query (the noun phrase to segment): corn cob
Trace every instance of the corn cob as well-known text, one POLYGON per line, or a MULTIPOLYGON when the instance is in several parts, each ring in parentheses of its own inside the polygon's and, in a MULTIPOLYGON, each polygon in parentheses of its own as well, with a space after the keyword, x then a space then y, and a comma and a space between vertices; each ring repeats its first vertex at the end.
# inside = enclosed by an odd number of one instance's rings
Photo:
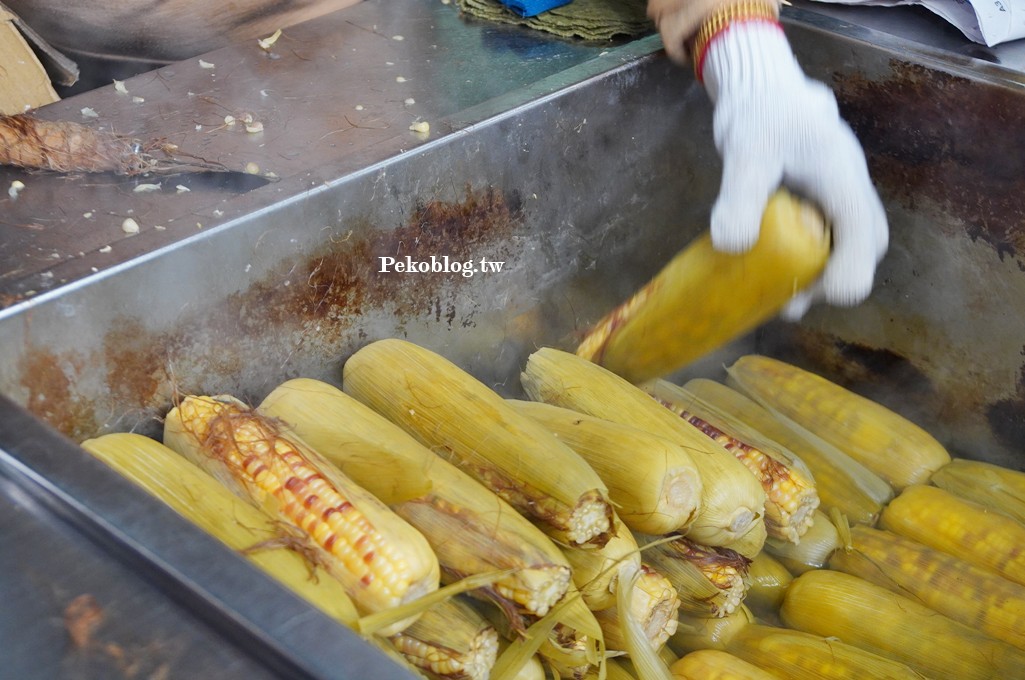
POLYGON ((550 536, 570 545, 602 545, 608 540, 612 522, 612 511, 603 482, 581 457, 535 422, 513 411, 500 396, 441 356, 408 342, 391 338, 369 344, 350 357, 344 367, 343 390, 396 423, 489 488, 545 529, 550 536))
POLYGON ((1016 677, 1025 666, 1025 652, 948 618, 910 598, 898 595, 855 576, 829 570, 816 570, 798 576, 789 586, 781 608, 781 618, 787 626, 825 637, 836 637, 847 643, 900 662, 936 680, 967 680, 1016 677))
MULTIPOLYGON (((186 397, 165 418, 164 442, 209 472, 242 498, 309 534, 326 569, 344 584, 358 610, 364 614, 392 608, 438 589, 440 573, 438 561, 424 537, 368 492, 360 488, 308 446, 281 436, 276 424, 229 397, 186 397)), ((411 624, 414 617, 394 624, 381 634, 392 634, 411 624)))
POLYGON ((584 601, 589 609, 596 610, 606 609, 615 605, 621 574, 625 568, 640 568, 641 559, 637 543, 633 535, 618 518, 614 517, 612 538, 603 547, 587 549, 568 547, 563 548, 563 555, 571 566, 573 583, 579 590, 584 601))
POLYGON ((943 446, 924 430, 902 416, 869 399, 856 394, 815 374, 777 360, 757 355, 747 355, 737 360, 728 370, 729 380, 736 387, 771 411, 794 422, 835 446, 880 476, 898 491, 909 485, 928 481, 933 472, 950 462, 950 456, 943 446))
POLYGON ((635 384, 666 375, 752 329, 774 316, 795 293, 813 281, 820 273, 829 255, 829 238, 820 213, 782 190, 770 198, 762 219, 760 237, 751 250, 741 255, 721 253, 714 250, 707 232, 674 257, 655 278, 623 304, 604 317, 578 347, 576 354, 605 367, 635 384))
POLYGON ((532 399, 576 410, 586 414, 643 429, 675 443, 688 451, 698 468, 703 484, 699 514, 687 529, 687 535, 700 544, 726 546, 744 536, 758 523, 762 523, 765 495, 760 485, 742 463, 653 400, 643 391, 610 372, 577 356, 550 348, 541 348, 530 356, 520 381, 532 399))
POLYGON ((406 629, 390 638, 396 649, 414 665, 436 680, 487 680, 496 660, 498 651, 498 635, 495 629, 475 610, 457 598, 452 598, 435 605, 423 612, 419 619, 406 629))
POLYGON ((796 575, 810 570, 824 568, 835 551, 846 546, 840 533, 829 517, 820 511, 816 511, 812 526, 798 545, 784 541, 768 539, 765 544, 765 551, 777 560, 789 571, 796 575))
POLYGON ((319 561, 311 557, 313 550, 308 536, 296 531, 290 532, 265 513, 238 498, 208 474, 163 444, 142 435, 129 433, 112 433, 82 442, 82 447, 164 502, 177 512, 231 548, 241 553, 257 566, 329 616, 350 627, 355 627, 359 615, 341 583, 328 575, 319 561))
POLYGON ((722 446, 744 464, 758 480, 766 494, 765 521, 768 536, 796 543, 810 526, 814 511, 820 503, 812 474, 800 459, 738 420, 729 416, 684 388, 659 379, 647 387, 649 393, 661 404, 722 446))
POLYGON ((1025 587, 961 560, 890 532, 855 526, 852 530, 852 550, 836 552, 829 563, 829 567, 864 579, 898 594, 907 596, 956 621, 978 629, 992 637, 1025 650, 1025 587))
POLYGON ((823 511, 835 507, 848 518, 849 522, 873 525, 877 520, 882 508, 894 495, 893 490, 883 479, 832 445, 790 421, 785 422, 742 393, 722 383, 707 379, 693 379, 684 384, 685 389, 730 417, 743 422, 765 437, 790 451, 805 464, 812 473, 823 511))
POLYGON ((962 499, 936 487, 920 485, 907 488, 887 506, 880 519, 880 527, 901 535, 986 569, 1019 584, 1025 584, 1025 525, 1002 515, 990 512, 980 505, 962 499))
POLYGON ((710 649, 693 652, 683 657, 669 668, 674 678, 680 680, 777 680, 777 676, 771 674, 731 654, 718 650, 710 649))
POLYGON ((668 647, 679 657, 701 649, 711 649, 726 650, 730 642, 748 626, 754 624, 756 619, 748 607, 741 605, 732 613, 721 618, 696 616, 683 613, 679 616, 677 632, 668 640, 668 647))
POLYGON ((745 603, 754 612, 763 619, 772 619, 778 617, 778 611, 783 599, 786 589, 792 581, 793 577, 783 564, 767 553, 763 551, 751 561, 748 570, 748 587, 745 603))
MULTIPOLYGON (((729 641, 726 651, 776 676, 790 680, 924 680, 924 676, 902 663, 870 652, 843 641, 802 632, 753 623, 745 627, 729 641)), ((866 626, 879 623, 866 620, 866 626)))
POLYGON ((509 405, 521 414, 537 421, 585 459, 607 486, 618 516, 631 530, 654 534, 662 534, 685 529, 698 513, 702 486, 700 475, 690 455, 675 444, 638 428, 609 421, 541 402, 508 400, 509 405))
MULTIPOLYGON (((651 648, 656 651, 662 648, 670 636, 675 633, 678 625, 677 615, 680 608, 680 599, 675 588, 667 577, 647 565, 641 565, 639 574, 630 597, 630 616, 639 623, 651 648)), ((610 650, 627 651, 625 635, 617 606, 593 612, 603 631, 606 648, 610 650)))
POLYGON ((500 498, 454 466, 440 458, 400 428, 332 385, 311 379, 293 379, 273 389, 257 410, 288 424, 296 434, 355 481, 389 504, 395 512, 425 535, 439 559, 444 582, 451 582, 472 574, 514 570, 477 595, 487 595, 512 615, 543 616, 565 593, 570 583, 570 566, 552 541, 500 498))
POLYGON ((1010 469, 988 463, 963 459, 953 459, 950 463, 937 470, 931 477, 932 484, 967 500, 977 503, 1025 524, 1025 472, 1010 469))
POLYGON ((716 617, 729 615, 743 602, 747 589, 746 579, 749 561, 738 553, 730 549, 701 546, 682 536, 668 541, 655 537, 639 535, 637 540, 643 547, 642 559, 652 567, 665 575, 679 594, 680 610, 687 614, 716 617))

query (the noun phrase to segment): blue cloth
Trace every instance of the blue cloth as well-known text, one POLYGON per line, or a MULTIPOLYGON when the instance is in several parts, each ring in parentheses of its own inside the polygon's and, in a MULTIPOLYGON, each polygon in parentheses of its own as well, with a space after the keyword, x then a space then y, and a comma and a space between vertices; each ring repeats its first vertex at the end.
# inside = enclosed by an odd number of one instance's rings
POLYGON ((570 3, 573 0, 499 0, 505 5, 521 16, 526 17, 532 17, 544 12, 570 3))

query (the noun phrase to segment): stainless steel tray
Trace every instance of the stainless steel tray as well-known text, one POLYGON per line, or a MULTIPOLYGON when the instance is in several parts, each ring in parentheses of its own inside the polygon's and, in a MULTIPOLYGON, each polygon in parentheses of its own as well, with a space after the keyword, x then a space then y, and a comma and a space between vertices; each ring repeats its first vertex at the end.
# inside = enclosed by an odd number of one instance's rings
MULTIPOLYGON (((703 228, 718 183, 719 161, 711 142, 711 111, 704 93, 687 72, 667 63, 654 37, 619 46, 582 46, 464 21, 442 4, 367 2, 325 22, 288 30, 292 52, 272 61, 251 44, 207 55, 214 74, 186 62, 128 82, 161 116, 143 118, 109 89, 69 99, 44 115, 65 118, 88 105, 140 135, 172 135, 235 169, 254 161, 278 177, 259 188, 195 185, 192 192, 133 193, 133 183, 113 178, 61 178, 1 170, 0 187, 21 178, 28 186, 3 214, 6 242, 38 257, 7 252, 0 322, 0 501, 25 506, 34 520, 84 540, 119 586, 144 590, 155 599, 154 610, 211 633, 212 658, 234 657, 241 674, 256 664, 284 677, 383 678, 403 675, 391 663, 85 454, 74 442, 102 432, 128 429, 154 434, 174 391, 233 394, 255 402, 281 380, 301 374, 337 382, 344 358, 369 340, 398 335, 439 350, 505 394, 518 394, 518 370, 537 345, 571 346, 586 326, 633 290, 703 228), (503 271, 464 276, 381 274, 378 257, 503 261, 503 271), (262 139, 217 130, 225 111, 252 111, 266 123, 262 139), (144 232, 127 238, 118 225, 130 213, 144 232), (418 116, 432 125, 425 139, 407 129, 418 116), (338 66, 353 50, 367 61, 338 66)), ((1021 248, 1025 187, 1025 79, 1017 72, 791 9, 786 26, 806 70, 831 84, 863 143, 890 217, 893 241, 871 300, 854 310, 815 309, 800 325, 773 323, 685 371, 719 377, 722 365, 742 351, 761 350, 808 366, 889 404, 934 432, 954 453, 1021 468, 1025 401, 1022 364, 1025 293, 1021 248)), ((45 540, 24 555, 46 561, 45 540)))

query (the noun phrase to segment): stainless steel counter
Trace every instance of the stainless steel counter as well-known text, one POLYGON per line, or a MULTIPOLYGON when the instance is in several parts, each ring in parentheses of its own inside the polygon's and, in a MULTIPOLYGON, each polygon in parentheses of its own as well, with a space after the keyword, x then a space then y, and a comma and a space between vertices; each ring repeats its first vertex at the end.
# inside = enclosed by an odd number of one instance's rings
MULTIPOLYGON (((344 356, 368 340, 395 334, 444 350, 488 383, 512 394, 525 356, 538 343, 562 344, 642 282, 704 223, 719 180, 707 98, 688 72, 667 63, 654 36, 621 45, 585 45, 462 19, 450 5, 414 0, 371 0, 319 22, 288 29, 268 56, 254 41, 131 78, 125 96, 109 86, 41 110, 43 118, 83 120, 141 138, 165 137, 185 150, 238 171, 255 162, 261 178, 60 176, 0 168, 0 509, 12 510, 0 524, 0 572, 7 606, 0 617, 0 668, 17 668, 19 678, 108 677, 113 648, 134 652, 169 677, 205 677, 213 664, 225 675, 337 678, 402 677, 398 668, 84 453, 74 442, 111 429, 155 433, 175 387, 259 399, 277 381, 300 374, 336 381, 344 356), (377 276, 371 260, 390 253, 487 257, 508 262, 502 276, 400 278, 377 276), (106 623, 89 638, 100 646, 75 645, 63 613, 79 595, 89 595, 106 623), (256 135, 223 120, 248 113, 265 127, 256 135), (46 644, 59 659, 34 670, 29 659, 46 644), (5 191, 14 179, 26 184, 15 201, 5 191), (141 225, 137 236, 121 231, 126 216, 141 225), (428 136, 408 129, 416 119, 431 123, 428 136), (151 193, 134 192, 140 183, 161 185, 151 193)), ((802 325, 772 325, 723 354, 753 347, 791 358, 915 410, 957 454, 984 451, 992 459, 1022 468, 1021 303, 1025 296, 1021 271, 1025 77, 1008 50, 995 49, 1001 63, 828 16, 797 6, 786 11, 787 29, 808 72, 831 83, 867 150, 895 231, 874 298, 849 313, 817 308, 802 325)), ((718 355, 697 370, 722 366, 718 355)))

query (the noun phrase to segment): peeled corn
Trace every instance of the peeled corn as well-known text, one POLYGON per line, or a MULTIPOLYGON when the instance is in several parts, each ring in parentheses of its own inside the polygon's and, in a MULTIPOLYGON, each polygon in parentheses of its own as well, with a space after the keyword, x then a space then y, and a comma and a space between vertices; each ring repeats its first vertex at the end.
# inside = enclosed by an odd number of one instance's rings
POLYGON ((710 649, 693 652, 676 661, 670 668, 673 677, 679 680, 777 680, 777 677, 733 655, 723 651, 710 649))
POLYGON ((358 614, 341 582, 331 577, 318 562, 307 559, 312 551, 309 538, 298 532, 288 532, 270 516, 234 495, 214 478, 163 444, 142 435, 130 433, 111 433, 83 442, 82 447, 167 504, 177 512, 231 548, 241 552, 254 564, 331 617, 350 627, 356 627, 358 614))
MULTIPOLYGON (((439 588, 440 573, 437 559, 423 536, 368 492, 355 484, 308 446, 280 435, 277 424, 228 397, 187 397, 165 417, 164 442, 212 474, 243 499, 267 510, 311 537, 319 561, 343 583, 360 613, 373 613, 401 605, 439 588)), ((390 626, 382 634, 396 633, 411 623, 415 616, 390 626)))
POLYGON ((343 390, 401 426, 427 446, 478 480, 545 529, 551 536, 571 545, 604 545, 612 525, 612 510, 604 483, 580 456, 534 421, 515 412, 498 394, 441 356, 407 341, 388 339, 366 345, 347 360, 344 367, 343 390))
POLYGON ((797 577, 788 588, 781 610, 782 620, 787 626, 825 637, 835 637, 847 643, 900 662, 935 680, 977 680, 1018 677, 1025 666, 1025 652, 1003 642, 991 638, 971 627, 956 622, 908 597, 903 597, 855 576, 828 570, 815 570, 797 577))
POLYGON ((977 629, 995 638, 1025 650, 1025 587, 955 557, 890 532, 864 527, 852 527, 852 549, 837 551, 830 561, 829 568, 857 576, 898 594, 907 596, 954 620, 977 629))
POLYGON ((991 571, 1019 584, 1025 585, 1025 525, 935 487, 919 485, 907 488, 888 505, 880 519, 880 527, 897 533, 991 571))
POLYGON ((815 374, 777 360, 757 355, 747 355, 739 359, 728 369, 729 379, 734 386, 779 416, 789 419, 835 446, 880 476, 898 490, 912 484, 926 482, 934 472, 950 461, 950 456, 942 445, 923 429, 898 414, 871 400, 856 394, 815 374))
POLYGON ((766 206, 757 243, 743 255, 715 252, 706 233, 677 255, 660 273, 635 295, 600 321, 578 348, 576 353, 635 383, 663 376, 750 330, 775 315, 794 294, 812 282, 823 269, 829 254, 829 237, 820 213, 782 190, 773 195, 766 206))
POLYGON ((330 384, 310 379, 292 379, 275 388, 264 400, 257 410, 278 419, 343 472, 390 505, 395 512, 424 534, 438 557, 444 581, 450 582, 468 575, 511 570, 484 593, 501 605, 529 616, 543 616, 565 594, 570 583, 570 565, 550 539, 495 494, 435 454, 395 424, 330 384))
POLYGON ((521 378, 522 385, 532 399, 576 410, 589 415, 647 430, 686 449, 700 472, 703 488, 699 513, 686 531, 686 535, 702 545, 727 546, 746 535, 758 524, 763 524, 765 493, 753 475, 733 456, 656 402, 642 390, 603 368, 572 354, 549 348, 542 348, 531 354, 521 378))

